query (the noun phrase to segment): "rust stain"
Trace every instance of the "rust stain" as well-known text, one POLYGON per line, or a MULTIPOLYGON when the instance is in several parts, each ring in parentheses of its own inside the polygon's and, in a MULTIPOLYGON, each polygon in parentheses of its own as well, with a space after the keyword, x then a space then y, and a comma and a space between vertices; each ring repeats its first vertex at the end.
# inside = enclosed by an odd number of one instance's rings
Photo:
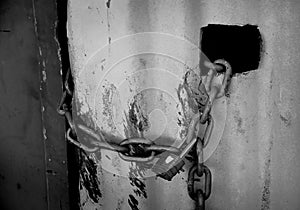
POLYGON ((133 190, 136 195, 140 197, 143 196, 145 198, 147 198, 146 186, 144 182, 140 179, 135 176, 135 175, 130 173, 129 176, 130 184, 134 187, 136 188, 133 190))
POLYGON ((246 131, 243 127, 243 120, 240 115, 240 111, 238 110, 234 112, 234 119, 236 123, 237 127, 237 132, 241 134, 245 134, 246 131))
POLYGON ((146 68, 147 61, 145 59, 141 58, 139 58, 139 61, 143 68, 146 68))
POLYGON ((131 124, 129 119, 129 115, 125 112, 124 113, 125 117, 125 121, 127 121, 122 125, 124 126, 124 130, 125 136, 126 138, 135 137, 139 136, 138 133, 135 128, 130 126, 131 124))
POLYGON ((141 180, 135 177, 131 177, 130 180, 131 185, 136 187, 137 188, 133 190, 136 195, 140 197, 143 196, 145 198, 147 198, 147 193, 145 189, 146 186, 145 185, 141 180))
POLYGON ((107 8, 110 8, 111 0, 108 0, 106 3, 107 8))
POLYGON ((292 116, 291 116, 290 112, 286 112, 285 114, 280 114, 280 118, 284 123, 286 127, 287 125, 287 127, 291 125, 291 120, 292 116))
POLYGON ((132 177, 144 177, 146 171, 150 168, 151 164, 144 163, 140 162, 133 163, 131 163, 131 165, 129 167, 129 178, 132 177))
POLYGON ((106 7, 107 7, 106 11, 107 21, 107 26, 108 42, 109 46, 108 51, 110 56, 111 50, 111 46, 110 48, 111 40, 111 28, 110 19, 111 13, 110 15, 111 11, 110 13, 111 0, 108 0, 106 3, 106 7))
POLYGON ((116 126, 113 119, 113 109, 112 111, 113 105, 113 98, 115 94, 116 96, 117 90, 117 89, 115 85, 114 84, 110 84, 108 87, 104 86, 105 87, 103 93, 102 98, 102 102, 104 106, 102 112, 103 116, 107 117, 106 118, 106 121, 108 125, 112 130, 116 130, 116 126))
MULTIPOLYGON (((137 163, 133 164, 133 162, 129 168, 129 175, 130 185, 133 186, 133 191, 136 196, 141 197, 145 199, 147 198, 146 186, 144 182, 143 177, 145 173, 146 170, 150 168, 150 167, 145 164, 139 163, 137 163)), ((134 196, 130 194, 129 197, 128 202, 132 210, 137 210, 138 208, 138 202, 134 196)))
POLYGON ((263 177, 264 179, 262 192, 261 205, 261 210, 269 210, 270 208, 270 195, 271 177, 271 155, 273 144, 273 136, 272 136, 268 146, 268 150, 265 158, 264 169, 264 173, 263 177))
POLYGON ((93 202, 98 203, 100 198, 102 197, 102 194, 99 187, 100 183, 97 176, 97 166, 95 162, 83 151, 80 151, 80 178, 80 188, 84 187, 87 191, 89 196, 93 202))
POLYGON ((188 130, 187 113, 187 103, 184 94, 185 96, 185 88, 183 84, 180 84, 177 90, 177 94, 179 101, 180 104, 177 105, 177 109, 180 105, 181 110, 182 108, 182 113, 179 117, 178 119, 180 123, 182 130, 181 128, 180 134, 180 138, 184 138, 186 135, 188 130))
POLYGON ((118 199, 117 207, 116 210, 121 210, 122 208, 122 206, 124 202, 124 198, 120 199, 118 199))
POLYGON ((143 97, 142 94, 137 94, 139 95, 134 96, 133 100, 134 101, 129 104, 129 109, 128 113, 129 114, 125 113, 126 119, 126 124, 125 126, 124 124, 125 134, 127 138, 132 137, 143 137, 143 132, 148 129, 150 125, 147 116, 139 103, 140 100, 141 102, 143 97))
POLYGON ((136 99, 130 106, 129 113, 129 119, 131 123, 138 131, 142 133, 148 125, 148 121, 147 117, 143 114, 143 112, 137 104, 137 103, 136 99))
MULTIPOLYGON (((72 102, 73 110, 72 108, 74 118, 76 118, 78 116, 80 116, 81 120, 86 123, 86 125, 90 127, 95 125, 94 124, 92 118, 92 110, 89 104, 88 102, 87 104, 87 100, 86 96, 88 95, 88 90, 84 89, 83 88, 79 94, 78 92, 78 97, 72 102)), ((77 120, 79 119, 75 119, 77 120)))
POLYGON ((178 85, 177 91, 177 95, 179 102, 179 106, 178 104, 177 109, 180 105, 182 112, 178 112, 179 117, 177 123, 181 128, 180 134, 180 138, 184 138, 187 135, 189 124, 193 115, 197 113, 202 110, 204 106, 202 100, 204 100, 200 97, 203 95, 198 88, 199 84, 201 83, 201 79, 195 73, 192 69, 188 69, 183 78, 183 83, 178 85))
POLYGON ((130 194, 128 199, 128 203, 132 210, 139 210, 138 205, 139 204, 136 198, 131 194, 130 194))

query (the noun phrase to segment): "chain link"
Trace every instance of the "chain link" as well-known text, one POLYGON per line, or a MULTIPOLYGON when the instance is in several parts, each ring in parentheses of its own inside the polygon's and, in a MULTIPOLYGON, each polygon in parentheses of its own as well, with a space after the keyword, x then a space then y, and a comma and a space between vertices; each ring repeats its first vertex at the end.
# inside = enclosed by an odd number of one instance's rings
POLYGON ((78 147, 85 151, 90 152, 94 152, 98 150, 98 148, 90 148, 82 144, 76 140, 71 136, 72 130, 70 127, 67 131, 66 136, 67 140, 78 147))
MULTIPOLYGON (((200 84, 199 90, 207 93, 208 97, 201 115, 195 116, 191 123, 186 139, 187 143, 191 142, 195 127, 198 123, 207 124, 203 138, 200 138, 197 134, 196 153, 197 157, 196 162, 190 169, 188 175, 188 193, 191 198, 196 201, 196 205, 198 209, 205 209, 205 202, 209 197, 211 193, 212 176, 209 168, 203 164, 203 150, 208 144, 214 125, 214 121, 210 114, 214 100, 225 95, 227 87, 229 83, 232 72, 230 64, 223 59, 219 59, 212 63, 204 63, 210 69, 205 82, 200 84), (225 68, 225 73, 221 86, 212 85, 213 79, 217 73, 224 72, 224 66, 225 68), (204 181, 204 190, 199 188, 195 190, 195 176, 202 177, 205 176, 204 181)), ((95 152, 100 149, 104 149, 118 152, 120 157, 124 160, 129 161, 144 162, 151 161, 158 153, 168 152, 176 154, 181 153, 180 149, 174 147, 162 145, 157 145, 150 140, 143 138, 132 138, 126 139, 118 143, 107 141, 101 133, 96 133, 91 129, 79 123, 78 128, 85 132, 90 138, 93 147, 88 147, 79 142, 76 134, 75 125, 72 118, 71 109, 71 103, 67 104, 67 99, 72 102, 73 92, 70 87, 69 82, 71 72, 69 68, 64 84, 64 91, 60 102, 57 111, 60 115, 64 115, 68 123, 69 127, 66 133, 66 139, 73 144, 85 151, 90 152, 95 152)))
POLYGON ((219 59, 212 63, 206 62, 205 65, 210 69, 204 83, 200 83, 199 89, 206 92, 208 96, 208 99, 206 103, 202 114, 199 121, 202 124, 207 124, 203 139, 198 137, 196 147, 196 151, 197 159, 195 164, 190 168, 188 176, 188 191, 189 195, 192 199, 196 201, 196 209, 205 209, 205 202, 209 197, 211 193, 212 176, 209 168, 204 165, 203 149, 206 147, 208 138, 209 140, 214 126, 214 121, 210 114, 213 104, 214 100, 221 97, 225 95, 232 73, 232 69, 229 63, 223 59, 219 59), (219 73, 224 72, 224 66, 225 68, 225 72, 221 86, 213 85, 213 80, 216 74, 219 73), (195 190, 195 176, 198 176, 200 178, 204 176, 205 176, 204 181, 204 191, 200 188, 195 190))
POLYGON ((91 140, 94 145, 100 149, 104 149, 113 150, 120 153, 120 157, 125 160, 129 161, 133 161, 144 162, 152 160, 156 154, 164 152, 179 153, 180 151, 178 148, 170 146, 161 145, 157 145, 150 140, 143 138, 131 138, 123 140, 119 144, 112 142, 107 141, 104 136, 100 132, 100 136, 91 129, 83 125, 79 124, 78 127, 79 128, 91 137, 97 141, 91 140), (149 155, 148 157, 145 157, 145 153, 149 155))
POLYGON ((93 147, 88 147, 78 142, 74 123, 72 118, 71 109, 71 105, 67 105, 67 99, 73 97, 73 93, 70 88, 68 82, 70 75, 70 70, 66 75, 66 79, 64 83, 65 91, 64 91, 60 102, 57 111, 59 114, 65 116, 65 117, 70 128, 69 128, 67 132, 66 139, 80 148, 88 152, 95 152, 100 149, 104 149, 118 152, 121 158, 127 161, 145 162, 153 160, 156 155, 164 152, 168 152, 177 154, 181 151, 176 147, 161 145, 156 145, 151 141, 144 138, 132 138, 126 139, 118 143, 107 141, 101 133, 96 133, 91 129, 81 124, 78 125, 78 128, 85 132, 89 136, 92 143, 93 147))
POLYGON ((205 176, 204 181, 204 190, 200 189, 200 187, 197 188, 199 189, 195 189, 195 184, 197 172, 197 165, 195 165, 191 167, 188 174, 188 185, 187 185, 189 197, 196 201, 196 205, 200 208, 198 209, 204 209, 204 205, 205 201, 206 200, 210 197, 211 191, 212 177, 210 169, 207 166, 203 165, 202 167, 203 173, 201 176, 197 176, 200 178, 204 175, 205 176), (201 197, 197 197, 199 196, 199 192, 201 197), (200 200, 200 204, 199 202, 200 200))

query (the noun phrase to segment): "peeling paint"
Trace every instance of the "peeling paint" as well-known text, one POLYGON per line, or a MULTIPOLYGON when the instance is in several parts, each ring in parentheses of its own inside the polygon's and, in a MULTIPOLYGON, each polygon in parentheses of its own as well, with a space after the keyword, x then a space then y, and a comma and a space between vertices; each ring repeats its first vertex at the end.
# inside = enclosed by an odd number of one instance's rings
POLYGON ((203 96, 196 87, 198 87, 201 80, 200 79, 197 74, 195 74, 193 70, 189 69, 185 74, 183 78, 183 83, 178 85, 177 91, 177 95, 179 102, 179 107, 182 111, 178 112, 178 124, 181 128, 180 133, 180 139, 184 139, 187 134, 189 126, 189 124, 193 115, 203 110, 203 102, 198 99, 203 96))
POLYGON ((111 0, 108 0, 106 3, 107 8, 110 8, 111 0))
POLYGON ((44 140, 47 140, 47 131, 45 127, 43 129, 43 134, 44 140))
POLYGON ((99 180, 97 176, 97 166, 96 164, 85 152, 81 151, 80 154, 80 174, 81 180, 79 185, 84 186, 87 191, 89 196, 93 201, 93 202, 98 203, 100 198, 102 197, 102 194, 100 190, 100 184, 99 180))
POLYGON ((261 210, 269 210, 271 201, 270 199, 271 195, 271 189, 270 191, 271 183, 271 166, 272 154, 273 140, 273 136, 272 136, 269 143, 268 147, 268 151, 267 151, 264 164, 263 185, 262 195, 261 202, 261 210))
POLYGON ((137 199, 131 194, 130 194, 128 199, 128 203, 132 210, 139 210, 138 205, 139 204, 137 199))
POLYGON ((57 46, 57 56, 60 62, 59 61, 60 69, 60 75, 62 75, 62 62, 61 53, 61 49, 57 34, 59 33, 57 33, 58 25, 58 20, 55 21, 54 32, 54 39, 57 46))
POLYGON ((129 105, 128 115, 127 113, 125 113, 126 119, 126 124, 124 124, 124 130, 126 137, 126 138, 135 137, 143 137, 144 133, 143 132, 149 128, 149 124, 147 116, 144 112, 139 103, 139 102, 143 100, 143 94, 139 94, 134 96, 133 100, 129 105))
POLYGON ((77 95, 75 91, 75 95, 77 96, 75 101, 77 109, 78 115, 90 114, 89 113, 91 112, 91 109, 88 103, 87 104, 86 94, 87 96, 87 91, 83 92, 85 89, 82 88, 82 92, 78 92, 77 95))
POLYGON ((140 197, 142 196, 143 197, 146 199, 147 197, 146 186, 144 182, 134 174, 132 170, 129 173, 129 178, 131 186, 135 187, 135 189, 133 190, 136 195, 140 197))
POLYGON ((46 71, 43 70, 42 73, 42 78, 43 82, 46 82, 47 76, 46 71))
POLYGON ((118 199, 117 207, 116 210, 121 210, 124 202, 124 198, 120 199, 118 199))
MULTIPOLYGON (((102 63, 98 65, 100 77, 105 74, 114 55, 120 53, 113 49, 114 41, 119 38, 137 33, 150 32, 163 32, 186 38, 196 44, 200 43, 201 27, 211 23, 240 25, 249 24, 257 24, 264 40, 265 55, 259 64, 259 70, 245 73, 233 77, 233 84, 230 88, 230 97, 223 100, 220 110, 215 112, 216 120, 214 135, 222 139, 216 151, 207 161, 207 165, 211 166, 214 178, 213 193, 207 203, 209 209, 265 209, 281 208, 286 205, 292 208, 299 204, 298 199, 289 192, 299 195, 298 176, 295 169, 297 162, 293 156, 285 157, 293 148, 299 148, 297 137, 299 128, 292 131, 296 126, 298 109, 292 107, 299 103, 299 98, 295 91, 300 84, 291 80, 299 77, 299 60, 295 56, 299 50, 294 41, 290 43, 290 38, 298 40, 299 34, 294 23, 299 19, 296 4, 292 1, 257 1, 256 3, 247 1, 226 1, 222 6, 213 1, 202 2, 198 1, 147 1, 125 0, 113 5, 107 0, 100 2, 99 8, 85 9, 89 6, 99 1, 89 1, 85 3, 75 0, 71 2, 69 19, 70 23, 70 43, 75 75, 87 59, 91 55, 100 47, 109 44, 111 52, 100 58, 99 62, 105 58, 107 65, 101 67, 102 63), (269 145, 267 139, 272 129, 279 133, 273 139, 277 141, 271 159, 265 154, 269 145), (279 97, 278 114, 271 110, 274 97, 279 97), (279 199, 271 193, 278 189, 283 191, 279 199), (283 183, 286 171, 294 177, 283 183), (278 96, 278 82, 286 91, 278 96), (274 80, 270 79, 271 71, 275 71, 274 80), (225 130, 223 135, 223 126, 218 126, 224 122, 225 130), (277 143, 284 146, 278 149, 277 143), (226 112, 230 118, 226 120, 226 112), (272 161, 272 167, 267 164, 272 161)), ((118 155, 112 163, 125 173, 126 182, 116 176, 114 182, 102 183, 104 197, 109 196, 110 200, 103 201, 106 206, 112 205, 116 207, 121 196, 125 201, 122 209, 128 209, 127 203, 128 195, 132 208, 148 209, 151 201, 157 209, 193 209, 192 200, 187 196, 185 185, 178 181, 188 174, 184 173, 177 176, 182 176, 169 185, 159 180, 144 181, 147 188, 147 200, 141 192, 135 192, 135 186, 130 185, 130 180, 127 176, 127 163, 121 161, 117 163, 118 155), (115 188, 123 190, 114 198, 115 188), (138 207, 133 205, 138 201, 138 207)), ((147 74, 147 79, 130 77, 137 71, 145 73, 147 68, 152 67, 150 63, 160 64, 158 59, 149 61, 139 54, 120 69, 129 84, 128 91, 123 91, 128 95, 120 109, 121 120, 117 126, 122 131, 118 138, 120 139, 137 136, 146 135, 145 131, 151 127, 150 111, 140 103, 147 100, 131 100, 137 88, 143 88, 144 82, 157 79, 154 74, 147 74), (143 116, 148 119, 144 122, 143 116)), ((200 101, 189 100, 191 94, 197 95, 197 86, 191 87, 177 81, 173 87, 175 102, 173 116, 169 121, 174 120, 173 129, 168 130, 170 139, 186 137, 186 129, 200 101)), ((192 82, 197 79, 188 67, 180 67, 177 72, 164 57, 163 62, 180 78, 192 82), (190 71, 189 75, 183 75, 190 71)), ((136 164, 131 166, 136 178, 143 181, 143 165, 136 164)), ((167 43, 155 43, 152 38, 146 42, 147 50, 166 47, 167 43)), ((174 52, 182 51, 185 56, 181 60, 183 66, 193 53, 177 46, 174 52)), ((137 40, 128 47, 133 54, 145 43, 137 40)), ((102 114, 96 117, 103 124, 108 123, 102 114)), ((110 128, 104 126, 100 128, 110 135, 110 128)), ((242 57, 246 54, 243 49, 237 53, 242 57)), ((195 72, 201 71, 195 67, 198 59, 193 64, 195 72)), ((98 174, 100 180, 109 176, 98 174)), ((111 161, 104 157, 98 167, 105 161, 111 161)), ((87 96, 92 92, 82 92, 80 93, 87 96)), ((85 89, 77 84, 77 90, 85 89)), ((99 106, 99 111, 103 111, 103 106, 99 106)), ((228 48, 221 48, 225 53, 228 48)), ((235 69, 242 72, 246 69, 235 69)), ((89 100, 86 104, 92 104, 89 100)))
POLYGON ((243 119, 240 115, 240 111, 238 110, 234 112, 234 119, 236 123, 237 129, 237 133, 244 134, 245 134, 246 130, 243 128, 244 124, 243 123, 243 119))
MULTIPOLYGON (((46 134, 45 119, 45 115, 44 111, 45 109, 44 98, 42 94, 46 89, 47 88, 46 83, 46 78, 45 61, 43 56, 41 44, 39 40, 39 36, 37 18, 36 13, 35 2, 36 1, 32 0, 31 5, 32 3, 33 15, 33 22, 35 35, 36 37, 39 54, 38 56, 39 64, 42 68, 39 73, 40 85, 40 93, 39 93, 41 109, 42 126, 43 138, 44 138, 43 145, 45 153, 44 161, 47 166, 46 142, 47 138, 46 134), (41 64, 41 60, 42 62, 42 67, 41 64)), ((47 176, 46 178, 46 185, 47 193, 49 190, 49 181, 47 176)), ((47 201, 47 205, 49 205, 50 196, 48 192, 46 197, 47 201)), ((51 161, 50 157, 49 159, 48 158, 49 162, 51 161)))
POLYGON ((104 119, 105 117, 105 123, 106 121, 107 125, 112 131, 113 132, 117 129, 116 126, 114 119, 113 106, 114 108, 114 97, 117 97, 117 87, 113 84, 111 84, 107 86, 103 86, 104 88, 104 90, 102 96, 103 109, 102 112, 104 119))
MULTIPOLYGON (((111 19, 110 10, 109 11, 110 7, 111 0, 108 0, 106 3, 107 8, 106 12, 107 16, 107 31, 108 43, 110 46, 111 42, 111 32, 110 17, 111 19)), ((111 50, 109 46, 109 55, 111 50)))
POLYGON ((283 113, 285 114, 280 114, 280 118, 284 123, 286 127, 287 125, 287 127, 291 125, 292 120, 292 116, 291 116, 290 112, 286 111, 288 112, 283 113))

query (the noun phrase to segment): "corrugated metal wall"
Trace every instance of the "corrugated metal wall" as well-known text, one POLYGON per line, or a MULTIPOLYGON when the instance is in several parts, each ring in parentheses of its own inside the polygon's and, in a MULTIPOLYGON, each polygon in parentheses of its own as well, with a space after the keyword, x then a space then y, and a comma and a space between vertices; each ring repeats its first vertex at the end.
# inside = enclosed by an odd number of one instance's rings
MULTIPOLYGON (((299 163, 300 153, 299 129, 300 123, 298 114, 300 98, 298 93, 300 73, 299 69, 300 13, 300 2, 296 0, 250 1, 245 0, 175 1, 152 1, 142 0, 112 1, 92 0, 87 1, 69 0, 69 34, 70 52, 72 56, 72 70, 77 77, 87 61, 98 49, 125 35, 141 32, 159 32, 171 34, 188 40, 198 46, 201 28, 208 24, 231 24, 238 25, 249 24, 258 25, 262 36, 264 45, 259 69, 242 75, 233 76, 230 91, 230 96, 227 100, 227 116, 225 129, 217 149, 206 163, 212 170, 213 176, 213 185, 212 194, 207 203, 207 209, 300 209, 299 197, 300 193, 300 167, 299 163)), ((172 184, 162 183, 158 180, 146 183, 147 198, 136 196, 140 204, 139 209, 192 209, 193 203, 186 194, 185 182, 175 179, 172 184)), ((115 178, 101 170, 101 160, 94 156, 95 160, 98 164, 98 176, 103 197, 97 203, 91 202, 84 191, 81 198, 83 209, 130 209, 127 200, 131 190, 122 177, 115 178)), ((186 52, 186 58, 193 56, 192 52, 186 52)), ((111 50, 112 55, 116 52, 111 50)))
MULTIPOLYGON (((259 69, 246 74, 233 77, 230 92, 230 98, 227 99, 226 124, 220 143, 216 150, 206 163, 211 169, 214 176, 212 194, 207 203, 207 209, 299 209, 300 203, 298 198, 300 194, 299 137, 299 81, 299 18, 300 1, 237 1, 232 0, 188 1, 155 1, 137 0, 119 1, 115 0, 107 1, 94 0, 84 1, 69 0, 69 34, 73 69, 74 73, 82 67, 87 58, 102 46, 123 36, 139 32, 158 32, 171 34, 188 40, 198 46, 201 27, 211 23, 224 24, 257 24, 263 37, 264 47, 259 69)), ((0 209, 67 209, 68 203, 67 193, 65 152, 63 119, 58 116, 55 111, 61 92, 60 64, 57 56, 58 48, 55 38, 56 7, 54 1, 1 1, 0 28, 0 92, 1 124, 0 131, 1 144, 0 177, 0 209)), ((101 198, 98 203, 93 202, 83 188, 81 188, 82 209, 130 209, 127 201, 130 193, 139 200, 139 209, 193 209, 193 204, 186 192, 186 173, 180 173, 171 184, 160 180, 151 180, 146 183, 147 198, 134 194, 135 187, 131 185, 126 177, 115 177, 107 171, 102 171, 96 155, 92 157, 98 164, 98 176, 100 184, 101 198)), ((194 58, 195 54, 191 51, 184 51, 183 59, 192 58, 189 62, 196 65, 198 61, 194 58)), ((136 66, 144 65, 144 61, 140 59, 136 66)), ((116 168, 121 167, 116 158, 116 168)), ((153 116, 161 116, 159 112, 153 116)))

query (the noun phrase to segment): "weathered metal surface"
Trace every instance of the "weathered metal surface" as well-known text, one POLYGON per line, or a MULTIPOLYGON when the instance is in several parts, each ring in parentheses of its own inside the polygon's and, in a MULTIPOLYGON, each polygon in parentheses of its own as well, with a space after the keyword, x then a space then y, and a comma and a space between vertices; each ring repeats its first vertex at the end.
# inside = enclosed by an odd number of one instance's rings
POLYGON ((64 119, 59 117, 56 113, 56 108, 61 92, 60 61, 58 55, 58 44, 55 39, 56 35, 55 30, 57 18, 56 13, 56 5, 54 1, 28 1, 14 0, 14 1, 0 1, 0 116, 0 146, 1 150, 0 161, 0 209, 6 210, 31 209, 68 209, 67 165, 66 158, 66 146, 64 138, 64 119))
POLYGON ((57 115, 56 108, 60 98, 62 90, 62 84, 61 75, 62 69, 60 44, 57 37, 60 32, 57 31, 58 24, 66 24, 66 22, 58 23, 57 5, 55 1, 41 0, 38 1, 32 0, 33 18, 33 22, 35 29, 35 39, 38 52, 36 55, 39 60, 39 72, 40 85, 39 89, 40 93, 40 99, 42 116, 41 121, 43 128, 44 155, 45 165, 47 197, 47 210, 65 209, 69 209, 68 179, 67 164, 67 146, 64 133, 65 129, 64 119, 57 115))
MULTIPOLYGON (((198 52, 178 42, 180 36, 197 46, 199 42, 200 28, 210 23, 227 24, 249 24, 258 25, 264 41, 264 46, 259 69, 233 78, 230 90, 230 98, 215 106, 216 130, 214 140, 222 135, 221 141, 216 150, 205 164, 210 167, 213 177, 212 195, 205 206, 209 209, 298 209, 299 204, 300 187, 298 181, 300 177, 299 156, 300 143, 298 139, 299 135, 299 97, 297 93, 300 73, 297 69, 299 65, 299 25, 299 3, 295 1, 195 1, 102 1, 90 0, 86 1, 69 0, 68 26, 72 71, 75 77, 76 106, 77 123, 83 123, 117 141, 128 136, 142 134, 151 139, 157 139, 163 132, 162 128, 167 128, 171 143, 178 131, 186 129, 188 124, 184 116, 177 124, 179 112, 174 104, 188 103, 190 99, 184 95, 181 99, 175 91, 181 88, 180 83, 184 73, 198 66, 198 52), (160 56, 166 50, 184 63, 177 63, 168 57, 160 56), (140 32, 158 32, 159 36, 148 33, 144 33, 144 38, 128 36, 140 32), (152 86, 168 90, 168 94, 149 90, 152 86), (223 134, 222 125, 226 116, 218 113, 227 113, 226 126, 223 134), (148 50, 150 54, 138 54, 139 50, 148 50), (164 76, 162 69, 169 70, 164 76), (125 57, 135 52, 135 56, 125 57), (173 35, 174 39, 164 33, 173 35), (152 69, 159 65, 160 69, 152 69), (129 120, 123 123, 124 118, 129 120)), ((81 209, 193 209, 194 204, 188 196, 186 188, 187 172, 179 173, 171 183, 150 176, 145 180, 141 178, 144 174, 136 174, 142 169, 121 160, 117 153, 102 150, 86 158, 81 173, 81 209)), ((193 115, 192 109, 189 105, 186 116, 193 115)), ((88 143, 83 136, 79 136, 81 141, 88 143)))

